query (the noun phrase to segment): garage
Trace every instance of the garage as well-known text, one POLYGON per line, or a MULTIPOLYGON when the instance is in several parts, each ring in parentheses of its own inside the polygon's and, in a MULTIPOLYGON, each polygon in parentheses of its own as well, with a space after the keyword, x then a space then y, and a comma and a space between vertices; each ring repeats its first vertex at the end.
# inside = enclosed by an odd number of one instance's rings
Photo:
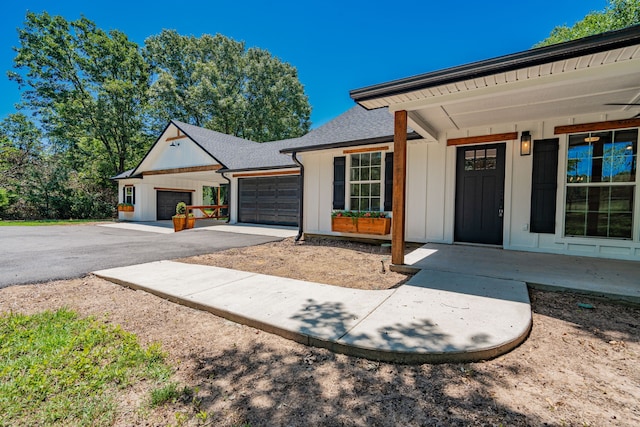
POLYGON ((298 226, 299 198, 299 175, 294 176, 277 176, 254 178, 243 178, 238 180, 239 202, 238 222, 277 225, 298 226))
POLYGON ((157 220, 170 220, 175 213, 177 203, 184 202, 188 205, 192 204, 192 192, 186 191, 162 191, 158 190, 157 195, 156 214, 157 220))

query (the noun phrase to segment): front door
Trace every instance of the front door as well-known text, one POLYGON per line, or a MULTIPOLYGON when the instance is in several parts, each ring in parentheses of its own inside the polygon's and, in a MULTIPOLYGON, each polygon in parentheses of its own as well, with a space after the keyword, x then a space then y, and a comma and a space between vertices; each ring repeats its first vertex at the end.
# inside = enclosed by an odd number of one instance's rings
POLYGON ((454 240, 460 242, 503 245, 504 191, 505 159, 505 143, 497 144, 459 147, 457 151, 456 176, 456 200, 454 240))

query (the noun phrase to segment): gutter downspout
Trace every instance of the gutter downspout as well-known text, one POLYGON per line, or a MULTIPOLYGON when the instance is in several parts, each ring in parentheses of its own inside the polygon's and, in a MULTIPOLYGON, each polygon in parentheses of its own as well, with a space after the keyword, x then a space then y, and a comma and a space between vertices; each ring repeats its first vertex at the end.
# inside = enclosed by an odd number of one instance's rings
POLYGON ((302 238, 303 234, 303 220, 304 198, 304 167, 297 157, 297 152, 293 151, 292 154, 292 158, 295 163, 300 167, 300 180, 299 209, 299 213, 298 217, 299 225, 298 235, 296 236, 295 241, 298 242, 302 238))
POLYGON ((228 201, 228 206, 229 206, 228 210, 228 214, 226 222, 227 224, 230 223, 231 211, 231 193, 232 195, 231 187, 231 183, 230 179, 226 177, 224 172, 223 172, 219 174, 227 181, 228 185, 228 195, 227 193, 228 201))

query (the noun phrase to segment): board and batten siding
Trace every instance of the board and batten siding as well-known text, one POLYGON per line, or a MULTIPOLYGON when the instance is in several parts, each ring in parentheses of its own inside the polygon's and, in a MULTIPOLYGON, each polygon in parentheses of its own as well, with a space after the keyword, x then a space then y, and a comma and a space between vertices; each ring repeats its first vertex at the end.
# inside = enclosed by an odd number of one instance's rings
POLYGON ((192 194, 192 203, 197 204, 202 204, 203 192, 202 190, 203 186, 212 186, 217 185, 210 181, 183 179, 176 178, 170 175, 155 175, 143 177, 145 179, 127 179, 119 181, 119 202, 122 198, 122 188, 126 185, 134 185, 136 189, 136 202, 133 213, 119 212, 119 219, 131 221, 155 221, 156 219, 157 188, 162 188, 180 190, 195 190, 192 194))
MULTIPOLYGON (((530 131, 533 140, 559 138, 555 227, 555 233, 535 233, 530 231, 533 155, 520 156, 518 140, 506 141, 503 249, 631 260, 640 260, 640 175, 640 170, 636 172, 634 200, 634 224, 632 240, 579 237, 564 237, 566 163, 568 135, 554 135, 554 127, 562 125, 620 119, 624 117, 594 115, 550 120, 525 122, 448 132, 440 135, 438 142, 411 141, 408 145, 407 173, 406 240, 412 242, 454 243, 456 159, 456 146, 447 146, 447 139, 471 136, 515 132, 530 131)), ((342 149, 300 153, 305 169, 304 229, 305 233, 336 235, 331 229, 333 157, 343 155, 342 149)))

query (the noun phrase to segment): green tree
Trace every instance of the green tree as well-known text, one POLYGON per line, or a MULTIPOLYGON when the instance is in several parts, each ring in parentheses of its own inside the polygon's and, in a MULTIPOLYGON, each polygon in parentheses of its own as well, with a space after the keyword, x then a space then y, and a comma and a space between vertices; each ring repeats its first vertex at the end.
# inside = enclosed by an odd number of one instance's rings
POLYGON ((590 13, 570 27, 563 25, 555 27, 551 32, 549 37, 535 45, 534 47, 540 47, 576 39, 609 31, 628 27, 634 25, 640 24, 640 0, 610 0, 609 5, 602 11, 595 11, 590 13))
POLYGON ((28 12, 23 29, 18 29, 20 45, 15 49, 17 53, 14 62, 17 72, 9 73, 9 77, 26 89, 23 93, 24 106, 36 113, 46 132, 48 140, 66 149, 72 150, 79 164, 97 166, 102 176, 107 177, 122 172, 136 163, 146 148, 148 141, 143 132, 149 82, 149 68, 142 56, 138 45, 128 40, 127 35, 115 30, 106 33, 85 17, 71 22, 60 16, 51 16, 45 12, 38 14, 28 12))
POLYGON ((10 115, 0 122, 0 191, 4 194, 2 212, 3 216, 12 217, 21 217, 25 215, 33 215, 36 209, 23 195, 32 177, 41 171, 43 148, 41 141, 42 135, 39 129, 23 114, 17 113, 10 115))
POLYGON ((166 30, 145 40, 145 56, 153 68, 154 80, 151 89, 151 101, 156 130, 172 118, 211 129, 260 142, 301 136, 309 130, 311 109, 294 67, 272 56, 269 52, 256 48, 246 49, 244 43, 235 41, 222 35, 183 36, 172 30, 166 30))

